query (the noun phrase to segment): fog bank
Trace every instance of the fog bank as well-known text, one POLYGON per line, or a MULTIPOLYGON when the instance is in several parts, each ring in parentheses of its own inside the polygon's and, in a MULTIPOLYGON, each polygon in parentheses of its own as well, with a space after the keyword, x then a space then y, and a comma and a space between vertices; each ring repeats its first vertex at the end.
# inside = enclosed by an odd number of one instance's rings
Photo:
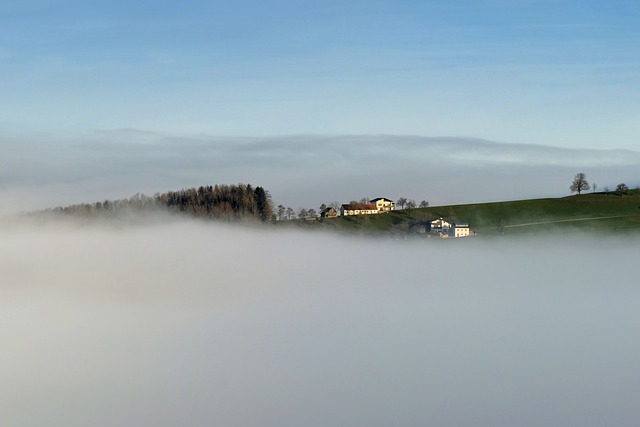
POLYGON ((571 237, 561 239, 424 241, 412 243, 383 240, 348 239, 310 233, 272 232, 185 222, 134 227, 103 228, 90 226, 54 225, 0 227, 0 333, 4 343, 0 358, 0 424, 4 426, 211 426, 390 426, 461 426, 636 425, 640 387, 638 331, 637 242, 571 237))
POLYGON ((638 185, 637 172, 640 165, 640 153, 626 150, 583 150, 520 144, 507 144, 471 138, 404 136, 393 135, 285 136, 266 138, 228 138, 204 136, 172 135, 128 130, 66 135, 0 136, 3 154, 0 160, 0 213, 128 197, 139 192, 146 194, 219 183, 233 184, 241 182, 262 186, 270 191, 276 203, 295 208, 318 208, 319 204, 382 197, 427 200, 433 205, 454 204, 568 195, 572 178, 578 172, 586 172, 589 182, 596 182, 601 191, 606 185, 612 190, 621 181, 633 188, 638 185))

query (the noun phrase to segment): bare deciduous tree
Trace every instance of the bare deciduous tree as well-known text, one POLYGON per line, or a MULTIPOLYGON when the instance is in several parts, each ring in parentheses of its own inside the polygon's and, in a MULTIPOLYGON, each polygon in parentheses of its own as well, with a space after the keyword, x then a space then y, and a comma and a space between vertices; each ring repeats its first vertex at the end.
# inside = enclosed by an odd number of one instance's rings
POLYGON ((586 179, 586 175, 585 174, 581 172, 576 174, 570 187, 571 192, 576 192, 580 195, 582 191, 586 191, 590 189, 590 185, 588 183, 586 179))

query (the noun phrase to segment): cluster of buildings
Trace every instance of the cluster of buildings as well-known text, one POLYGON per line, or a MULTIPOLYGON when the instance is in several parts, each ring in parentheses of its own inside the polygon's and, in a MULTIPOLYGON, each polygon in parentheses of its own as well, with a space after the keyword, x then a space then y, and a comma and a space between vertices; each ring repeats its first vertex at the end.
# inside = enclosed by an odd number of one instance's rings
POLYGON ((341 216, 375 214, 388 212, 396 209, 395 203, 392 200, 384 198, 376 198, 369 201, 369 203, 357 203, 343 204, 341 207, 341 216))
MULTIPOLYGON (((327 218, 335 217, 339 214, 342 216, 367 215, 385 213, 396 210, 396 204, 391 200, 383 197, 370 200, 369 203, 356 203, 342 204, 339 212, 333 207, 328 207, 321 212, 321 218, 327 218)), ((416 232, 435 234, 441 237, 466 237, 471 234, 469 224, 465 223, 450 223, 441 218, 423 224, 416 232)))
POLYGON ((425 231, 432 233, 437 234, 442 237, 466 237, 470 235, 470 231, 469 224, 465 223, 450 223, 446 221, 442 218, 440 218, 430 222, 430 229, 425 231))
POLYGON ((396 208, 395 204, 392 200, 385 198, 377 198, 369 201, 369 203, 356 203, 342 204, 339 213, 334 207, 328 207, 319 213, 322 218, 330 218, 338 216, 367 215, 383 213, 395 210, 396 208))

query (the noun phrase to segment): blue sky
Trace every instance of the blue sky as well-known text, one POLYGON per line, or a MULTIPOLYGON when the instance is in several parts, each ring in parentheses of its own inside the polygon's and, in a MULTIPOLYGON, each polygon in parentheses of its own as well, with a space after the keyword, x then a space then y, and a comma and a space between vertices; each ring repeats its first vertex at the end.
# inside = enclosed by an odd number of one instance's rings
POLYGON ((469 136, 499 141, 588 148, 637 148, 640 120, 640 5, 635 1, 610 2, 537 0, 431 1, 193 1, 83 1, 29 0, 0 5, 0 130, 7 132, 75 132, 110 129, 134 129, 185 134, 269 136, 287 134, 407 134, 430 136, 469 136))

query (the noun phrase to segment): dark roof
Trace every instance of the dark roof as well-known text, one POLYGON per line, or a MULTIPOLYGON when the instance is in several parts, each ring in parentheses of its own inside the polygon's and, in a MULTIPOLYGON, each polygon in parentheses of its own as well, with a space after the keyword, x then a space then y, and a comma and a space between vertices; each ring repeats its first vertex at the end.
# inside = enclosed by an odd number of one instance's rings
POLYGON ((352 210, 377 210, 377 206, 374 204, 368 203, 370 204, 361 203, 357 203, 355 204, 343 204, 342 207, 343 209, 352 210))
POLYGON ((379 200, 387 200, 393 203, 393 201, 391 199, 383 197, 377 197, 379 198, 375 198, 369 201, 372 203, 374 203, 378 201, 379 200))

